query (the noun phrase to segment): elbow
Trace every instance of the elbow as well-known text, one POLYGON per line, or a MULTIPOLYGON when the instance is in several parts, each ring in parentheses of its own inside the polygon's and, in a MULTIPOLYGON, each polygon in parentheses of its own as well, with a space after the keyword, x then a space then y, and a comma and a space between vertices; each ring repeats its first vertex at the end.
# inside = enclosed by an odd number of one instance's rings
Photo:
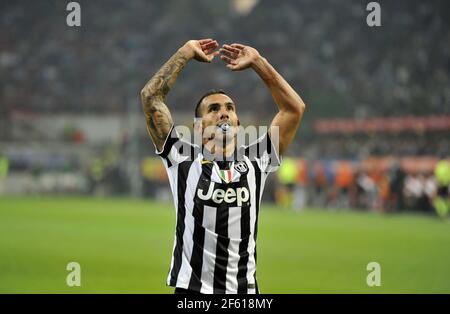
POLYGON ((298 110, 298 114, 301 116, 299 117, 303 116, 304 113, 306 109, 306 106, 304 102, 302 101, 300 101, 300 102, 297 107, 298 107, 297 112, 298 110))
POLYGON ((140 96, 142 103, 146 103, 147 101, 151 99, 151 96, 147 89, 145 87, 141 90, 140 95, 140 96))
POLYGON ((291 114, 297 116, 300 120, 303 115, 306 108, 306 106, 303 100, 297 94, 297 97, 292 97, 288 102, 287 101, 283 107, 291 114))
POLYGON ((295 104, 290 111, 292 115, 295 115, 299 121, 303 116, 304 112, 306 108, 306 106, 303 101, 300 101, 295 104))
POLYGON ((148 90, 149 89, 145 87, 141 90, 140 95, 140 96, 142 104, 146 104, 150 103, 159 97, 161 97, 161 95, 152 91, 148 90))
POLYGON ((291 121, 300 121, 302 118, 306 107, 302 100, 298 102, 293 102, 281 109, 280 108, 280 113, 282 113, 282 114, 290 117, 291 121))

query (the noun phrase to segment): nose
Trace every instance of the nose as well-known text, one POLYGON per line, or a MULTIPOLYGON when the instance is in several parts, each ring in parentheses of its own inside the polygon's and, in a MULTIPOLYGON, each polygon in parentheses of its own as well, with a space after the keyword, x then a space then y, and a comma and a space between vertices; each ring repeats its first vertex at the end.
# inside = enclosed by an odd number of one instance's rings
POLYGON ((229 120, 229 114, 226 108, 224 107, 222 107, 220 113, 220 120, 229 120))

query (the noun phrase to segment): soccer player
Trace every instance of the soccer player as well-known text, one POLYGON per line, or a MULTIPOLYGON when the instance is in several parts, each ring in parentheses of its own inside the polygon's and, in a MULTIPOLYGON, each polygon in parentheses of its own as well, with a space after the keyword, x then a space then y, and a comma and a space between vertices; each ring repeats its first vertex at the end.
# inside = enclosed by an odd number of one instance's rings
POLYGON ((267 176, 279 166, 281 158, 294 137, 305 110, 305 105, 297 93, 256 49, 240 44, 223 45, 220 49, 217 41, 211 39, 189 40, 172 56, 150 80, 141 91, 141 99, 149 134, 156 148, 156 152, 162 159, 168 174, 177 214, 173 254, 166 284, 175 287, 175 293, 259 293, 256 277, 256 245, 258 216, 261 198, 267 176), (235 71, 253 69, 268 87, 279 110, 266 133, 250 145, 237 148, 236 135, 240 122, 237 115, 237 105, 224 91, 217 90, 206 93, 200 100, 195 109, 194 131, 201 135, 201 148, 180 137, 176 131, 165 98, 173 86, 180 72, 192 60, 209 63, 219 54, 229 70, 235 71), (215 132, 206 132, 212 128, 215 132))

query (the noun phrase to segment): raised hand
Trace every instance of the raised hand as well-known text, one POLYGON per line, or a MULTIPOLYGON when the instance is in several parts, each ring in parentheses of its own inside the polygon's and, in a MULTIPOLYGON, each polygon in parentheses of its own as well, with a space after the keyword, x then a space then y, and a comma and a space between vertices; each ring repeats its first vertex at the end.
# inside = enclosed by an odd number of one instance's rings
POLYGON ((219 51, 221 54, 220 58, 227 63, 227 68, 233 71, 243 70, 250 67, 261 57, 258 51, 250 46, 247 46, 240 44, 235 43, 230 45, 223 45, 219 51))
POLYGON ((219 51, 215 51, 218 46, 218 42, 212 39, 203 39, 199 40, 190 40, 182 47, 187 53, 189 57, 193 58, 198 61, 203 62, 211 62, 215 56, 219 55, 219 51))

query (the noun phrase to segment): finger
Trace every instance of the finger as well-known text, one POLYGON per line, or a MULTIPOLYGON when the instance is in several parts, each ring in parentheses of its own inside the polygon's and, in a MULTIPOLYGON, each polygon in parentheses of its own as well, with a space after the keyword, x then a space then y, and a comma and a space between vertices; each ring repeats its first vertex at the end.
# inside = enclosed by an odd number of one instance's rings
POLYGON ((203 48, 209 48, 214 46, 218 47, 219 45, 219 43, 217 41, 213 40, 206 43, 202 44, 199 45, 203 48))
POLYGON ((205 44, 211 41, 213 41, 213 39, 209 38, 207 39, 201 39, 197 41, 201 44, 199 45, 201 45, 205 44))
POLYGON ((199 61, 206 62, 210 62, 210 61, 207 55, 202 51, 198 51, 196 57, 197 60, 199 61))
POLYGON ((211 62, 218 53, 219 52, 208 55, 207 56, 208 61, 211 62))
POLYGON ((205 58, 210 62, 220 53, 218 52, 213 52, 213 53, 205 55, 205 58))
POLYGON ((206 54, 204 55, 209 55, 214 52, 215 48, 211 49, 205 50, 203 52, 206 54))
POLYGON ((206 54, 208 54, 217 49, 218 47, 218 45, 217 44, 214 44, 210 45, 201 47, 202 51, 206 54))
POLYGON ((203 51, 208 51, 212 50, 217 49, 218 46, 219 48, 219 44, 215 43, 217 42, 212 42, 212 43, 202 46, 201 47, 203 51))
POLYGON ((240 49, 235 48, 229 45, 226 45, 226 44, 222 46, 223 48, 224 49, 225 49, 232 52, 239 54, 240 53, 240 49))
POLYGON ((218 51, 214 51, 214 49, 210 49, 212 50, 204 51, 205 55, 209 56, 210 55, 216 56, 220 54, 220 52, 218 51))
POLYGON ((220 58, 225 62, 228 64, 233 65, 235 64, 235 60, 228 57, 224 55, 221 55, 220 58))
POLYGON ((237 65, 228 64, 225 66, 229 69, 233 71, 237 70, 237 65))
POLYGON ((200 55, 201 59, 203 59, 203 61, 210 62, 214 59, 215 56, 219 55, 219 51, 216 51, 208 54, 202 53, 200 55))
POLYGON ((238 55, 238 54, 235 53, 225 49, 222 48, 218 51, 224 55, 232 59, 236 59, 238 55))
POLYGON ((234 42, 231 46, 235 48, 237 48, 241 50, 245 48, 245 46, 241 44, 235 43, 234 42))

